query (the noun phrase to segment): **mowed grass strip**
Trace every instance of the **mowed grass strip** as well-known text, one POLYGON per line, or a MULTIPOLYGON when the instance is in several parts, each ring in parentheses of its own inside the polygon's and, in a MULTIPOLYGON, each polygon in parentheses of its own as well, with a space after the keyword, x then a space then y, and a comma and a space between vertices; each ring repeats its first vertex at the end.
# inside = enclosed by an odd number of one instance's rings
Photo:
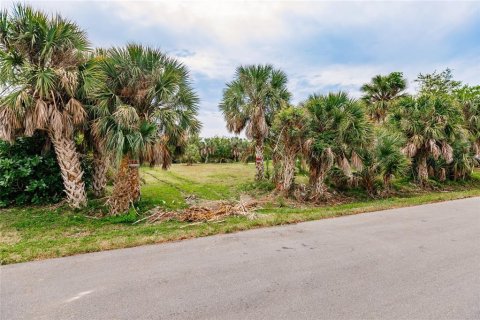
MULTIPOLYGON (((447 184, 448 192, 443 191, 427 192, 415 190, 413 186, 405 182, 397 182, 397 188, 406 190, 393 197, 382 199, 369 199, 363 194, 357 191, 349 195, 353 200, 348 203, 315 207, 305 206, 299 208, 287 207, 282 199, 275 200, 258 211, 258 219, 252 220, 242 217, 230 217, 219 223, 192 224, 174 221, 153 224, 141 223, 133 225, 140 217, 133 210, 128 214, 115 217, 99 217, 92 216, 103 209, 93 202, 90 207, 81 211, 74 211, 64 207, 36 207, 4 209, 0 211, 0 262, 5 264, 65 256, 82 253, 137 246, 238 231, 255 228, 362 213, 367 212, 477 196, 480 196, 480 173, 476 172, 473 179, 467 182, 447 184)), ((172 209, 186 207, 185 197, 193 195, 202 199, 236 199, 252 182, 255 166, 240 164, 203 164, 194 166, 174 165, 169 172, 156 168, 142 168, 142 177, 146 183, 142 189, 143 199, 138 208, 139 212, 145 212, 148 208, 159 205, 172 209)))

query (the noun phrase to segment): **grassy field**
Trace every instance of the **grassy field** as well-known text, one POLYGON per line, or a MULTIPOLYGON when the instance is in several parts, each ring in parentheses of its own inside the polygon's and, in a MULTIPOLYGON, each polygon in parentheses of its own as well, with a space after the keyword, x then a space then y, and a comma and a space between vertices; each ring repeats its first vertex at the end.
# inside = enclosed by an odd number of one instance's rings
POLYGON ((113 217, 101 216, 105 209, 98 203, 92 202, 88 208, 80 211, 61 206, 14 208, 0 210, 0 262, 4 264, 71 255, 81 253, 136 246, 237 231, 254 228, 361 213, 365 212, 475 196, 480 196, 480 172, 477 171, 471 181, 460 183, 451 183, 436 191, 420 191, 413 185, 406 182, 396 182, 397 195, 386 199, 369 199, 361 192, 355 190, 345 195, 348 201, 334 205, 315 206, 293 205, 279 197, 275 198, 258 210, 258 217, 252 221, 242 217, 230 217, 219 223, 212 222, 197 224, 173 221, 153 224, 147 223, 132 224, 142 217, 142 213, 154 206, 160 206, 171 209, 183 208, 187 206, 185 198, 194 195, 198 198, 207 200, 228 199, 237 199, 241 194, 246 192, 257 196, 266 193, 269 185, 255 185, 252 181, 255 167, 251 164, 204 164, 195 166, 175 165, 168 172, 157 168, 142 168, 142 178, 145 183, 142 188, 142 200, 137 209, 138 213, 132 210, 129 214, 113 217))

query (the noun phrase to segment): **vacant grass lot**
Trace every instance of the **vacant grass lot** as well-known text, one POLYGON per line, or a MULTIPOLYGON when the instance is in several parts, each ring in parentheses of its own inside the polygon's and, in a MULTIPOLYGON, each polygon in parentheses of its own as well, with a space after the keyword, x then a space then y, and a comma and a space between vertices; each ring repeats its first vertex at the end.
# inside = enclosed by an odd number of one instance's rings
POLYGON ((123 216, 111 217, 101 216, 105 209, 97 202, 92 202, 88 208, 80 211, 71 210, 63 206, 16 208, 0 210, 0 260, 2 264, 13 263, 104 250, 142 245, 236 231, 259 227, 291 223, 405 206, 476 196, 480 196, 480 172, 475 172, 473 180, 462 183, 450 183, 441 190, 427 192, 416 189, 414 185, 400 181, 396 182, 397 195, 386 199, 369 199, 361 192, 353 190, 345 195, 351 200, 341 204, 318 206, 290 206, 282 198, 274 198, 262 208, 258 210, 258 219, 252 220, 242 217, 230 217, 219 223, 212 222, 199 224, 172 221, 156 224, 140 223, 133 225, 148 208, 158 205, 172 209, 186 207, 185 197, 193 195, 202 199, 238 199, 241 193, 247 192, 253 195, 258 195, 266 192, 269 184, 259 185, 253 184, 254 166, 250 164, 202 164, 193 166, 175 165, 168 172, 157 168, 142 168, 142 177, 145 183, 142 189, 142 200, 137 210, 123 216))

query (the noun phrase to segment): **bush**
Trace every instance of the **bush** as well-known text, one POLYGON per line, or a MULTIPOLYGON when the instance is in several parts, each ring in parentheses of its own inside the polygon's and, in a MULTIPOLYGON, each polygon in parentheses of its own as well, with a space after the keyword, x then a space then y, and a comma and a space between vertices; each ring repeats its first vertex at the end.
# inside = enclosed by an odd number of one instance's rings
POLYGON ((46 204, 58 202, 64 197, 62 176, 53 151, 42 151, 46 139, 40 135, 35 135, 34 137, 28 138, 18 138, 14 144, 8 143, 0 140, 0 207, 5 207, 11 205, 46 204))

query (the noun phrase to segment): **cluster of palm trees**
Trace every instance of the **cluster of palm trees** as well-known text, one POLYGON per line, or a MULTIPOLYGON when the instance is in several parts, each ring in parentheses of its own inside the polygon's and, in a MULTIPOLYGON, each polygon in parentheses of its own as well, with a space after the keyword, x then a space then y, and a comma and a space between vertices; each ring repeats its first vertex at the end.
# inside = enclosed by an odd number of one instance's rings
MULTIPOLYGON (((134 44, 119 48, 91 49, 85 32, 74 23, 59 16, 49 16, 26 5, 15 5, 12 10, 0 12, 0 139, 13 142, 18 136, 32 136, 34 132, 44 132, 55 151, 62 174, 67 201, 74 208, 86 206, 87 200, 82 159, 87 153, 93 157, 92 192, 95 197, 104 197, 108 169, 116 169, 113 190, 106 202, 113 214, 124 212, 140 197, 139 165, 143 163, 168 168, 174 157, 181 153, 198 133, 201 125, 197 118, 199 100, 192 87, 189 72, 185 66, 157 49, 134 44)), ((328 186, 361 185, 372 195, 378 192, 378 179, 382 182, 388 192, 393 177, 408 173, 424 186, 431 177, 440 180, 467 178, 472 170, 474 155, 480 153, 480 88, 464 86, 452 80, 450 71, 419 76, 420 91, 415 95, 406 95, 406 81, 398 71, 385 76, 377 76, 361 88, 364 94, 361 100, 351 98, 345 93, 314 94, 298 106, 291 106, 286 73, 269 65, 239 66, 233 80, 227 84, 219 108, 223 113, 229 130, 237 134, 243 130, 255 149, 256 180, 265 179, 264 150, 267 145, 274 163, 273 179, 278 189, 287 194, 294 189, 295 165, 298 160, 308 165, 310 177, 309 199, 321 199, 328 196, 328 186)), ((211 140, 198 140, 198 147, 186 152, 207 161, 219 149, 211 140)), ((246 147, 240 139, 237 144, 230 144, 230 156, 237 160, 246 147)))
POLYGON ((274 165, 273 179, 278 190, 288 195, 294 191, 295 163, 299 160, 308 165, 309 177, 308 191, 304 196, 311 200, 321 200, 329 196, 328 186, 343 188, 347 186, 362 186, 370 196, 389 193, 394 176, 410 176, 422 186, 427 186, 430 178, 442 181, 449 179, 467 179, 470 175, 480 152, 480 87, 470 87, 453 80, 449 69, 440 73, 420 74, 417 80, 420 87, 418 93, 413 95, 406 93, 407 81, 400 72, 375 76, 371 82, 362 86, 363 96, 359 99, 351 98, 344 92, 313 94, 297 106, 290 105, 286 74, 269 65, 259 66, 243 66, 238 68, 234 80, 227 84, 220 107, 224 115, 228 130, 239 134, 245 127, 246 135, 256 144, 256 180, 264 180, 263 157, 264 144, 268 145, 274 165))
POLYGON ((78 145, 80 141, 93 156, 93 193, 97 196, 103 196, 105 189, 107 168, 112 167, 118 169, 112 194, 107 200, 112 214, 123 212, 140 196, 138 167, 139 163, 160 164, 167 168, 171 162, 173 152, 185 145, 189 135, 198 133, 201 125, 197 119, 198 97, 192 88, 188 71, 185 66, 156 49, 133 44, 118 48, 91 50, 86 34, 76 24, 57 15, 51 17, 28 6, 18 4, 10 11, 0 12, 0 139, 13 142, 17 136, 32 136, 35 131, 43 131, 55 150, 62 175, 68 204, 76 208, 85 206, 87 202, 84 177, 78 145))

